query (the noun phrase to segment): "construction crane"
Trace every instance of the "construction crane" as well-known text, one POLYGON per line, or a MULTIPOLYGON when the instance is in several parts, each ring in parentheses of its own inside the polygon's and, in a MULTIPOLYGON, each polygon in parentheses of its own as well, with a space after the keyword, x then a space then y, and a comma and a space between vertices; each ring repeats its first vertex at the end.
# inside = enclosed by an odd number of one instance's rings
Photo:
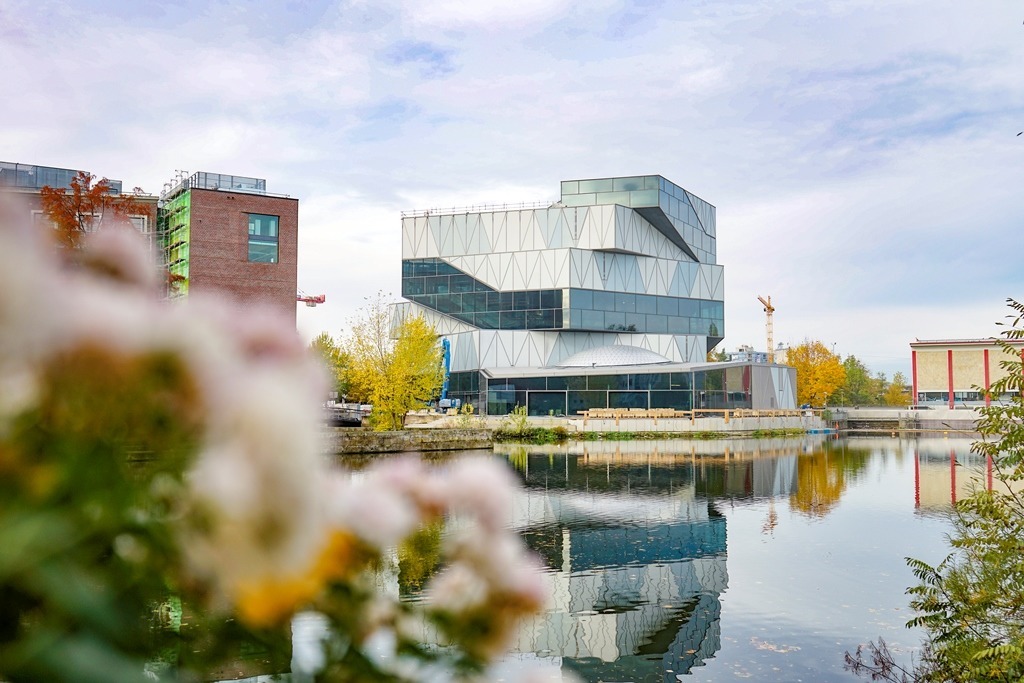
POLYGON ((303 302, 309 307, 314 307, 318 304, 324 304, 326 298, 324 294, 311 296, 303 294, 300 290, 297 294, 297 302, 303 302))
POLYGON ((767 298, 758 296, 758 300, 763 304, 766 315, 767 351, 768 364, 774 364, 774 359, 773 321, 773 314, 775 310, 771 303, 771 298, 769 295, 767 298))

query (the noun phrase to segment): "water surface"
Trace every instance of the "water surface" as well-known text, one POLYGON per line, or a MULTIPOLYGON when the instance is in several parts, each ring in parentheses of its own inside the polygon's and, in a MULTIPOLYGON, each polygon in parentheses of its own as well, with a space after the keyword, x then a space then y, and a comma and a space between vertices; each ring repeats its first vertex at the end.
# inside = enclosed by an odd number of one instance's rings
POLYGON ((856 681, 843 668, 843 652, 882 636, 904 662, 918 649, 923 634, 903 627, 910 616, 905 588, 915 582, 903 559, 910 555, 934 564, 945 556, 949 505, 987 477, 968 440, 804 437, 799 439, 575 443, 558 447, 499 446, 495 451, 514 468, 526 488, 516 501, 515 526, 545 562, 555 597, 552 609, 523 632, 514 657, 538 659, 592 681, 718 681, 740 679, 783 681, 856 681))

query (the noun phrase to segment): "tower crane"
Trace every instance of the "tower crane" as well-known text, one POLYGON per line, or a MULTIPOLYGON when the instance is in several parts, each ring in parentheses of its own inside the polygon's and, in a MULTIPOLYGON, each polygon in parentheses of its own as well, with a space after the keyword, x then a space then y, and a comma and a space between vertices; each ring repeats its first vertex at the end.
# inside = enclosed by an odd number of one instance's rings
POLYGON ((309 307, 315 307, 316 305, 325 303, 326 298, 324 294, 310 296, 303 293, 300 290, 297 294, 296 302, 303 302, 309 307))
POLYGON ((771 303, 770 294, 767 298, 758 296, 758 300, 763 304, 766 315, 767 352, 768 363, 773 365, 774 361, 773 319, 773 314, 775 310, 771 303))

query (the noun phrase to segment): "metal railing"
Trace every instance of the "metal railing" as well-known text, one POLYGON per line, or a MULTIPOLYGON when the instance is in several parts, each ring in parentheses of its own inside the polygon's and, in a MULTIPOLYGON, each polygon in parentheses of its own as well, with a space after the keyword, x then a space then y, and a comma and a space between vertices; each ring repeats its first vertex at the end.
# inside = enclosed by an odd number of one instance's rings
POLYGON ((525 210, 562 207, 563 205, 557 200, 510 203, 493 203, 446 208, 437 208, 402 211, 401 218, 408 218, 423 217, 434 215, 454 215, 466 213, 484 213, 491 212, 525 210))

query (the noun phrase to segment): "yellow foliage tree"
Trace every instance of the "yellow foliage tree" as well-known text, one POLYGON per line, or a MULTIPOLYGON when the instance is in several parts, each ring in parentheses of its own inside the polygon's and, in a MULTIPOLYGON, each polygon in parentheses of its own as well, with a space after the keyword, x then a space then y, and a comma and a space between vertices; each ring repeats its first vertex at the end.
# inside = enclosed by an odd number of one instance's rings
POLYGON ((787 363, 797 370, 797 401, 799 405, 807 404, 818 406, 824 405, 836 390, 844 385, 846 378, 845 369, 838 355, 832 353, 821 341, 807 341, 790 349, 787 356, 787 363))
POLYGON ((905 390, 906 378, 902 373, 898 372, 894 374, 892 381, 888 385, 883 395, 883 399, 886 405, 891 406, 906 406, 910 401, 910 394, 905 390))
POLYGON ((411 410, 424 406, 438 394, 443 382, 442 351, 435 332, 422 316, 406 316, 395 328, 392 335, 391 313, 385 295, 378 292, 352 326, 347 346, 349 356, 348 395, 373 404, 372 423, 375 429, 382 431, 403 428, 405 414, 411 410))

